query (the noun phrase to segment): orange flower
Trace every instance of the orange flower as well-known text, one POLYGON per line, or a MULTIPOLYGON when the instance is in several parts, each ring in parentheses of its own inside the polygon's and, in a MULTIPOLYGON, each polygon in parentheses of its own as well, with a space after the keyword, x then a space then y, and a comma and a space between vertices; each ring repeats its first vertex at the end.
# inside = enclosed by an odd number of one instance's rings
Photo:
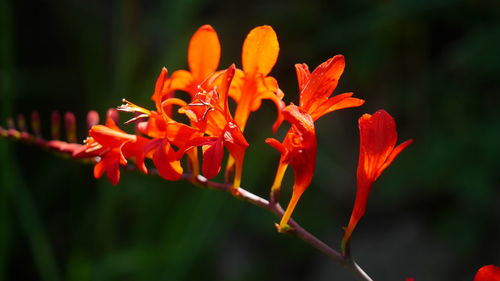
POLYGON ((385 110, 379 110, 372 115, 368 114, 364 114, 359 120, 360 140, 360 151, 357 172, 357 191, 353 211, 343 239, 343 244, 344 248, 357 224, 364 214, 366 207, 368 198, 372 185, 382 173, 398 155, 403 150, 412 143, 412 140, 408 140, 395 147, 397 139, 396 125, 394 120, 385 110))
POLYGON ((142 118, 147 118, 147 121, 140 122, 137 126, 140 132, 154 139, 144 148, 146 153, 152 157, 155 166, 162 177, 168 180, 177 180, 181 178, 183 170, 180 161, 185 151, 190 158, 194 174, 198 174, 198 162, 197 155, 195 150, 188 151, 184 150, 180 155, 173 147, 181 148, 185 147, 188 142, 198 137, 202 136, 202 131, 172 119, 170 110, 172 105, 184 106, 188 105, 183 100, 171 97, 164 99, 162 93, 166 83, 168 83, 167 70, 163 68, 157 80, 153 96, 156 106, 157 111, 152 111, 148 110, 126 101, 126 104, 119 107, 119 110, 124 111, 139 113, 139 115, 131 120, 138 120, 142 118))
POLYGON ((498 267, 494 265, 486 265, 488 266, 484 266, 478 270, 474 278, 474 281, 500 281, 500 267, 498 267))
POLYGON ((273 77, 267 76, 271 71, 277 60, 279 49, 279 45, 276 34, 271 26, 260 26, 251 30, 244 42, 242 52, 242 65, 243 71, 237 70, 229 94, 236 101, 237 105, 234 119, 243 132, 244 131, 250 112, 255 111, 259 108, 263 99, 271 99, 275 104, 279 113, 284 106, 282 99, 284 95, 278 87, 278 83, 273 77))
POLYGON ((280 231, 284 231, 286 225, 299 199, 310 184, 314 173, 317 149, 314 121, 323 115, 332 111, 344 108, 361 106, 364 100, 351 97, 352 93, 341 94, 330 98, 337 85, 344 68, 344 56, 336 56, 323 63, 310 73, 306 64, 297 64, 296 67, 300 92, 300 107, 293 104, 286 107, 282 112, 285 119, 292 125, 282 143, 272 138, 265 141, 282 153, 278 169, 272 188, 272 201, 276 197, 281 187, 281 182, 289 164, 291 165, 295 176, 292 197, 280 223, 280 231))
POLYGON ((219 64, 221 52, 221 48, 217 33, 210 25, 203 25, 195 32, 190 41, 188 49, 188 63, 190 71, 182 70, 175 71, 169 81, 164 84, 163 92, 170 92, 176 90, 181 90, 190 93, 192 97, 199 91, 198 86, 204 82, 207 77, 215 72, 219 64))

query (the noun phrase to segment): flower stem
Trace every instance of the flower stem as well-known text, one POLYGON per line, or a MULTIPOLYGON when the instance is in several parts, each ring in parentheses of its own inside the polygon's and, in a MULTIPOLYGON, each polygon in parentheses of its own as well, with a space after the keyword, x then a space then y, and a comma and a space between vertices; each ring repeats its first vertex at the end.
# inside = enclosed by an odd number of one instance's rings
MULTIPOLYGON (((339 252, 332 248, 302 227, 296 222, 291 217, 288 223, 292 228, 286 232, 295 236, 311 246, 317 249, 351 272, 359 281, 373 281, 351 257, 350 254, 346 255, 339 252)), ((183 178, 191 182, 196 185, 209 188, 228 192, 238 199, 245 201, 271 212, 279 218, 283 217, 285 212, 278 202, 273 203, 240 187, 235 192, 232 184, 226 184, 210 181, 200 175, 194 177, 188 174, 184 174, 183 178)))

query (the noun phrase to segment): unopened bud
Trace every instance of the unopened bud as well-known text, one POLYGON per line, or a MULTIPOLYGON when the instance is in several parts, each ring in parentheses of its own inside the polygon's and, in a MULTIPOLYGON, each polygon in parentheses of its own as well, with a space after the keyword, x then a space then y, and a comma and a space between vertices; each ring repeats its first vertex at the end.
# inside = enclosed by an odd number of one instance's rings
POLYGON ((96 111, 92 110, 88 112, 87 117, 87 126, 89 130, 91 127, 96 125, 99 124, 99 115, 96 111))
POLYGON ((107 118, 110 119, 112 119, 117 125, 119 122, 119 115, 117 110, 112 108, 110 109, 108 109, 107 114, 107 118))
POLYGON ((7 131, 7 135, 14 138, 20 138, 21 135, 19 131, 18 132, 15 126, 15 123, 13 119, 9 117, 7 120, 7 125, 8 129, 7 131))
POLYGON ((31 127, 34 134, 36 138, 41 138, 41 123, 39 114, 37 111, 33 111, 31 115, 31 127))
POLYGON ((7 128, 10 129, 14 129, 14 130, 16 129, 14 120, 10 117, 7 120, 7 128))
POLYGON ((66 112, 64 116, 64 120, 66 132, 66 135, 68 142, 72 143, 76 143, 77 142, 76 131, 76 119, 73 113, 71 112, 66 112))
POLYGON ((59 112, 55 111, 53 111, 51 117, 51 136, 53 140, 57 140, 60 139, 61 118, 59 112))
POLYGON ((22 132, 26 132, 26 120, 24 116, 25 115, 19 114, 17 118, 17 125, 18 129, 22 132))

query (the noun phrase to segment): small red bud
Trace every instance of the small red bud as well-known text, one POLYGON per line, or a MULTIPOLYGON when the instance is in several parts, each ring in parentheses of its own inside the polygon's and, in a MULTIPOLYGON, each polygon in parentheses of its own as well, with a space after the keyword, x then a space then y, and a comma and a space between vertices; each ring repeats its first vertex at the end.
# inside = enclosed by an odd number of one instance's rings
POLYGON ((36 138, 41 138, 41 123, 39 114, 37 111, 33 111, 31 115, 31 127, 34 134, 36 138))
POLYGON ((24 115, 20 114, 19 114, 17 118, 17 126, 21 132, 26 132, 26 121, 24 115))
POLYGON ((96 125, 99 124, 99 115, 96 111, 92 110, 88 112, 87 117, 87 126, 89 130, 91 127, 96 125))
POLYGON ((106 113, 108 119, 109 118, 112 119, 117 125, 119 122, 119 115, 117 110, 112 108, 110 109, 108 109, 107 114, 106 113))
POLYGON ((60 139, 61 118, 59 112, 55 111, 53 111, 51 117, 51 136, 53 140, 57 140, 60 139))

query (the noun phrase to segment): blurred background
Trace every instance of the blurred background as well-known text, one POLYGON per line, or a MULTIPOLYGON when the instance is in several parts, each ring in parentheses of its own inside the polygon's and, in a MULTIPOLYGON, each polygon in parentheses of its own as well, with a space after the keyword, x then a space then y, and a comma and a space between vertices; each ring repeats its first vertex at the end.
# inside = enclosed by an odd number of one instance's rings
MULTIPOLYGON (((210 23, 217 31, 222 44, 221 68, 234 62, 241 67, 241 46, 247 33, 255 26, 269 24, 276 30, 281 45, 280 57, 271 75, 277 78, 288 102, 298 102, 294 63, 305 62, 312 68, 336 54, 344 54, 347 66, 336 93, 351 91, 367 102, 362 108, 337 111, 317 121, 319 153, 315 178, 296 209, 293 217, 311 232, 337 249, 351 210, 355 192, 355 175, 358 153, 357 117, 384 108, 396 118, 400 142, 412 138, 414 142, 375 183, 366 214, 353 236, 352 255, 374 280, 403 280, 411 276, 419 280, 472 280, 476 269, 487 264, 500 265, 500 145, 500 81, 500 2, 475 0, 399 1, 260 1, 78 1, 54 1, 0 0, 0 124, 5 127, 7 117, 39 110, 48 137, 50 113, 55 110, 76 112, 79 124, 79 140, 85 139, 85 113, 93 108, 103 116, 107 108, 119 106, 122 97, 152 109, 150 98, 159 70, 165 65, 170 71, 187 68, 186 56, 189 39, 199 26, 210 23)), ((184 182, 171 182, 133 172, 123 173, 119 186, 112 186, 106 179, 94 180, 91 167, 11 140, 0 139, 0 280, 84 281, 98 280, 354 280, 348 272, 300 240, 276 232, 273 224, 278 221, 272 214, 220 192, 198 188, 184 182)), ((250 119, 246 133, 251 146, 247 156, 242 186, 255 193, 266 197, 277 166, 278 153, 262 141, 272 135, 271 125, 275 117, 275 107, 267 101, 250 119)), ((288 172, 281 204, 286 204, 294 176, 288 172)))

